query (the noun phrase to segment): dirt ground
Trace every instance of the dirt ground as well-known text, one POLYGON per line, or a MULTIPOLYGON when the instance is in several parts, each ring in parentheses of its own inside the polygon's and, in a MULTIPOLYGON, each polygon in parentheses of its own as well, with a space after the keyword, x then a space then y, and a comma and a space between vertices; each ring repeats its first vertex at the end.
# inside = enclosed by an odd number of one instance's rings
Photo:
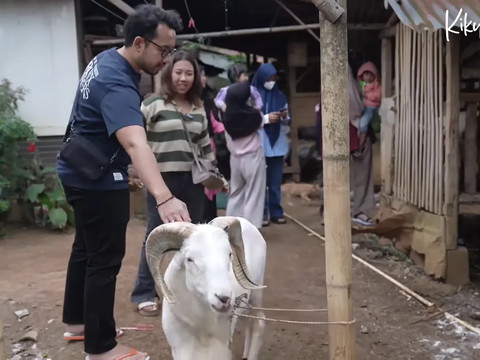
MULTIPOLYGON (((39 353, 42 358, 79 360, 85 358, 81 343, 68 344, 62 340, 63 328, 61 317, 65 271, 73 236, 72 232, 61 234, 38 230, 11 228, 7 238, 0 240, 0 316, 4 321, 6 345, 11 357, 19 351, 19 359, 35 359, 27 354, 39 353), (26 351, 20 352, 19 339, 30 330, 38 331, 38 343, 22 343, 26 351), (13 311, 28 309, 30 314, 19 321, 13 311)), ((463 360, 480 359, 480 338, 441 317, 430 318, 424 306, 400 293, 397 288, 359 263, 353 261, 353 301, 356 320, 356 359, 363 360, 389 359, 448 360, 459 359, 463 360)), ((264 306, 286 308, 326 308, 326 294, 323 243, 290 221, 287 225, 273 225, 264 231, 268 245, 268 255, 264 306)), ((162 331, 160 318, 146 319, 141 317, 129 301, 129 297, 136 273, 141 243, 145 232, 144 221, 132 220, 129 225, 127 252, 117 283, 116 316, 118 327, 149 323, 156 325, 153 332, 128 331, 120 341, 141 350, 148 351, 152 359, 170 359, 169 350, 162 331)), ((315 326, 268 323, 261 360, 303 360, 328 358, 328 330, 326 326, 315 326)), ((459 306, 449 309, 449 302, 462 305, 464 300, 473 309, 480 304, 478 293, 471 289, 453 292, 424 278, 417 287, 424 290, 424 295, 442 302, 443 307, 455 314, 459 306)), ((412 265, 377 256, 370 256, 378 266, 402 281, 412 284, 418 279, 412 265)), ((321 231, 317 208, 301 205, 296 201, 293 207, 287 204, 285 211, 317 231, 321 231)), ((326 321, 326 315, 270 313, 266 316, 293 320, 326 321)), ((235 359, 241 359, 242 338, 237 337, 234 346, 235 359)))

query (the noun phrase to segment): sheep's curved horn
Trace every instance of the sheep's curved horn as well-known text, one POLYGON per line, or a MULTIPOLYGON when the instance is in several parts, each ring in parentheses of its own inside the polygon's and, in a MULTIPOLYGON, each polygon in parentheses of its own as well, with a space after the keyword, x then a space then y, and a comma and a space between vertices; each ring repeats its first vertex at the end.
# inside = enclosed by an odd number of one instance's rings
POLYGON ((233 253, 232 262, 234 274, 238 282, 244 289, 253 290, 262 289, 267 286, 257 284, 251 280, 246 264, 244 246, 242 235, 242 230, 240 222, 236 217, 228 216, 223 217, 218 217, 211 221, 210 225, 224 229, 228 234, 229 240, 233 253))
POLYGON ((183 241, 187 238, 196 230, 196 226, 192 223, 180 222, 164 224, 154 229, 148 236, 145 247, 146 259, 151 273, 157 286, 159 287, 163 295, 169 303, 175 303, 175 297, 166 284, 160 270, 160 265, 162 257, 166 252, 180 250, 183 244, 183 241))

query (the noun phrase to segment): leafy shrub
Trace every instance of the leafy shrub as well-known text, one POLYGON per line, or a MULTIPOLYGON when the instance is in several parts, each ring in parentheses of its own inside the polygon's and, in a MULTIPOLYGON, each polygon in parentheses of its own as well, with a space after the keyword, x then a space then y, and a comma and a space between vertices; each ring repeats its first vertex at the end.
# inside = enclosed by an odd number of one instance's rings
POLYGON ((18 107, 20 102, 25 100, 27 92, 22 86, 14 89, 8 79, 3 79, 0 84, 0 214, 8 212, 11 200, 16 200, 21 203, 25 217, 38 226, 61 229, 69 224, 73 224, 73 211, 66 201, 63 189, 54 168, 44 168, 35 153, 36 149, 35 144, 36 136, 30 124, 18 117, 18 107), (25 141, 29 142, 27 151, 34 154, 23 160, 18 157, 18 144, 25 141))

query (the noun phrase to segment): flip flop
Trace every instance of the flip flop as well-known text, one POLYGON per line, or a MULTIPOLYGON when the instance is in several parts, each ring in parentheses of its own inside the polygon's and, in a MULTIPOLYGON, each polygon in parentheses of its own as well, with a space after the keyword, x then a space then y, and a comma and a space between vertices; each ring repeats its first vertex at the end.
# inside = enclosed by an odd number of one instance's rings
POLYGON ((147 302, 143 302, 138 305, 138 308, 140 315, 147 317, 153 317, 158 315, 159 313, 159 307, 157 303, 155 302, 149 301, 145 301, 147 302), (152 308, 155 310, 147 310, 144 308, 152 308))
MULTIPOLYGON (((124 355, 122 355, 111 360, 124 360, 134 356, 138 354, 138 353, 135 349, 131 348, 129 353, 124 355)), ((149 360, 151 359, 150 356, 147 355, 144 360, 149 360)), ((90 357, 88 356, 84 359, 86 360, 90 360, 90 357)))
MULTIPOLYGON (((84 341, 85 339, 84 334, 82 333, 78 333, 66 332, 63 334, 64 340, 69 341, 84 341)), ((116 338, 120 338, 123 334, 123 331, 119 329, 117 329, 116 334, 116 338)))

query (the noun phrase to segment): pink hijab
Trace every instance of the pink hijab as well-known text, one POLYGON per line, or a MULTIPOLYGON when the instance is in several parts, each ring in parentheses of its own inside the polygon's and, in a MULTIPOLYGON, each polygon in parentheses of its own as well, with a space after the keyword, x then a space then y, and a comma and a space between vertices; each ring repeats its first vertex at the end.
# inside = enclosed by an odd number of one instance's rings
POLYGON ((364 104, 360 94, 360 90, 357 82, 354 76, 350 65, 348 65, 348 74, 349 72, 348 81, 348 86, 349 108, 349 119, 352 124, 357 128, 359 127, 359 120, 362 114, 363 108, 364 108, 364 104))

